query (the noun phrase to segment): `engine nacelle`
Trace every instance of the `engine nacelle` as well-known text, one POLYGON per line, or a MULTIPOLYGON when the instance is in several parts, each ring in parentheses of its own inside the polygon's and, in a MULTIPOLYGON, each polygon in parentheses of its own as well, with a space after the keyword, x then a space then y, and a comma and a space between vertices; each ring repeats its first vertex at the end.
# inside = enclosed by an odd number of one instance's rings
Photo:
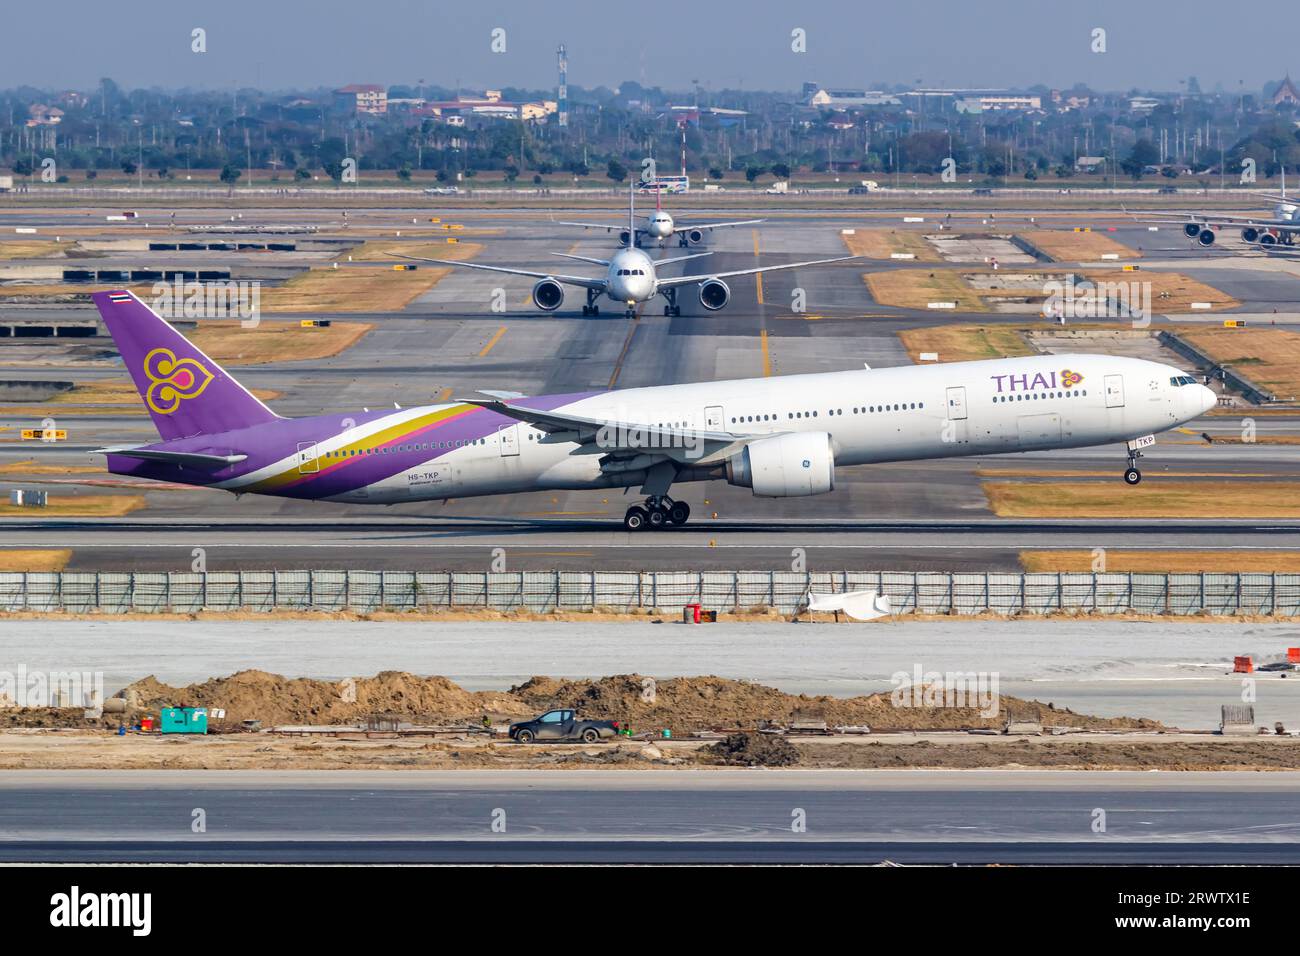
POLYGON ((834 457, 829 432, 786 434, 758 440, 749 444, 739 453, 730 457, 726 464, 726 480, 733 485, 752 488, 754 496, 771 497, 791 497, 817 495, 834 489, 834 457))
POLYGON ((1266 232, 1261 235, 1259 240, 1261 245, 1268 246, 1272 246, 1277 244, 1277 238, 1274 234, 1266 232))
POLYGON ((704 239, 704 235, 702 231, 698 229, 689 229, 684 234, 686 239, 689 244, 694 245, 701 243, 704 239))
POLYGON ((629 246, 631 243, 632 236, 630 232, 626 230, 619 232, 619 240, 621 245, 625 246, 629 246))
POLYGON ((1253 243, 1259 240, 1260 236, 1260 232, 1257 228, 1251 227, 1244 227, 1241 232, 1241 238, 1248 243, 1253 243))
POLYGON ((699 301, 704 308, 710 311, 716 311, 722 309, 728 304, 730 297, 729 287, 721 279, 710 279, 700 284, 699 290, 699 301))
POLYGON ((1185 234, 1188 238, 1196 238, 1201 231, 1202 227, 1199 223, 1189 223, 1188 223, 1183 226, 1185 234))
POLYGON ((564 300, 564 293, 563 286, 555 280, 547 278, 537 281, 532 290, 532 299, 536 306, 543 311, 552 312, 560 308, 564 300))
POLYGON ((1213 230, 1205 227, 1198 235, 1198 241, 1201 246, 1211 246, 1215 241, 1215 234, 1213 230))

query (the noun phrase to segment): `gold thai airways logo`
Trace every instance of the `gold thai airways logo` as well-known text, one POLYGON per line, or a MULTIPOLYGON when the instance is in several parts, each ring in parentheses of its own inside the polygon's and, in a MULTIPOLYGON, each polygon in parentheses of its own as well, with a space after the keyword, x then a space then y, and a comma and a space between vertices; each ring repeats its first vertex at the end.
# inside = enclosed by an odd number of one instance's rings
POLYGON ((1083 378, 1083 374, 1067 369, 1061 371, 1061 385, 1065 388, 1070 388, 1082 382, 1083 378))
POLYGON ((170 349, 159 348, 151 351, 144 358, 143 369, 150 382, 145 398, 148 407, 157 414, 168 415, 173 414, 184 400, 195 398, 204 391, 214 376, 203 364, 191 358, 178 359, 170 349))

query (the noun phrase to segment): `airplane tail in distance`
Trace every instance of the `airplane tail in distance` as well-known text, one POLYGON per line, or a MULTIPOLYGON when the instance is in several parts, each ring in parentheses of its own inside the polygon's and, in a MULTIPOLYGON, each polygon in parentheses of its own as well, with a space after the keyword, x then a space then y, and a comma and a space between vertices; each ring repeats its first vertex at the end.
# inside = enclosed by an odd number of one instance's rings
POLYGON ((217 364, 129 291, 95 292, 92 297, 150 413, 160 436, 165 440, 229 431, 277 420, 276 415, 217 364))

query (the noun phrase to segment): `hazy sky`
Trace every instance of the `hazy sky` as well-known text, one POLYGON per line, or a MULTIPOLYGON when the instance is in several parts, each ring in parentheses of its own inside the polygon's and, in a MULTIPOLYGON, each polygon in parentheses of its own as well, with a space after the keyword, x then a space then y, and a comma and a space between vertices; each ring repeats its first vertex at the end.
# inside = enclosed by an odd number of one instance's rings
POLYGON ((108 75, 125 87, 286 89, 373 82, 542 88, 555 85, 555 46, 568 44, 570 84, 592 87, 628 80, 684 90, 697 78, 706 88, 795 89, 805 80, 849 88, 879 81, 940 86, 1068 86, 1078 81, 1106 91, 1136 87, 1175 90, 1188 75, 1197 75, 1203 89, 1254 90, 1290 71, 1300 77, 1300 20, 1290 3, 1229 5, 1216 0, 892 0, 827 0, 806 4, 786 2, 534 0, 528 3, 493 0, 209 0, 65 0, 57 5, 7 2, 0 23, 0 86, 87 87, 108 75), (191 29, 206 28, 208 52, 191 53, 191 29), (791 52, 791 31, 806 30, 807 53, 791 52), (1106 29, 1106 53, 1091 52, 1093 28, 1106 29), (505 29, 505 53, 491 51, 493 28, 505 29))

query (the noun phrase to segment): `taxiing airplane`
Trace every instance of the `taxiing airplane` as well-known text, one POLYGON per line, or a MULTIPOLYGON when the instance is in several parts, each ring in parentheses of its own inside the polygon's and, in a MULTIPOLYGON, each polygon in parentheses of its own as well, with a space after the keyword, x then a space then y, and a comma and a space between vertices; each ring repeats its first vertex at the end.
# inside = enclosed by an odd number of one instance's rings
POLYGON ((1255 193, 1275 204, 1271 217, 1241 217, 1194 213, 1182 219, 1143 220, 1155 224, 1180 225, 1187 237, 1206 247, 1213 245, 1217 237, 1217 231, 1226 227, 1240 228, 1242 241, 1270 251, 1295 247, 1300 239, 1300 206, 1295 198, 1287 196, 1285 172, 1282 168, 1281 195, 1255 193))
POLYGON ((558 225, 603 229, 607 231, 621 230, 619 234, 620 244, 640 246, 642 235, 659 241, 661 248, 667 239, 677 235, 679 247, 687 247, 702 242, 706 231, 730 227, 759 224, 765 221, 761 219, 702 224, 691 226, 676 225, 672 216, 661 207, 662 191, 656 191, 656 211, 647 217, 643 227, 623 227, 614 225, 577 222, 557 222, 558 225))
POLYGON ((540 491, 639 488, 646 500, 627 509, 622 522, 628 530, 685 524, 691 507, 668 494, 675 484, 720 479, 764 497, 799 497, 831 492, 840 469, 878 463, 1127 443, 1127 484, 1140 482, 1137 459, 1158 433, 1189 422, 1216 404, 1214 393, 1177 368, 1144 360, 1093 354, 1049 355, 874 370, 867 369, 531 397, 484 391, 491 399, 289 419, 275 413, 129 291, 96 292, 92 296, 162 438, 153 444, 104 448, 110 473, 229 491, 331 502, 386 504, 540 491))
MULTIPOLYGON (((680 317, 681 311, 677 301, 678 288, 697 284, 699 301, 706 310, 715 311, 725 308, 730 299, 730 289, 723 279, 850 260, 860 256, 847 256, 721 272, 666 278, 659 277, 655 270, 659 266, 711 255, 707 252, 656 260, 637 248, 626 245, 607 259, 558 253, 551 254, 606 267, 606 276, 592 278, 457 261, 400 256, 407 259, 460 268, 476 269, 539 279, 532 288, 532 301, 541 310, 551 312, 558 310, 564 302, 564 285, 574 285, 586 289, 586 301, 582 311, 583 316, 600 314, 597 302, 602 295, 625 305, 628 318, 634 315, 636 305, 662 295, 667 302, 663 315, 680 317)), ((630 192, 628 230, 633 230, 635 221, 634 194, 630 192)))

